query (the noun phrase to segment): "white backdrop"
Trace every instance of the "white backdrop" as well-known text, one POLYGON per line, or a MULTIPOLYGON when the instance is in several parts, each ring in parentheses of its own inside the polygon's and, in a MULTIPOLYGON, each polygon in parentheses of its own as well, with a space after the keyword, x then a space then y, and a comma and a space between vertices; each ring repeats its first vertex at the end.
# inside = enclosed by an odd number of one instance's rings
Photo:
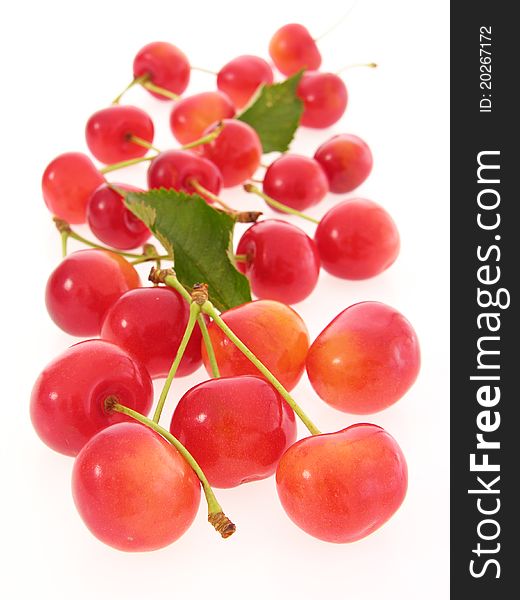
MULTIPOLYGON (((278 502, 273 479, 217 492, 226 511, 239 526, 236 535, 223 542, 206 523, 204 501, 195 524, 177 543, 157 553, 126 555, 100 544, 85 528, 73 506, 70 491, 71 460, 47 449, 34 434, 28 418, 28 401, 33 381, 46 363, 75 340, 58 330, 47 317, 43 300, 45 280, 60 257, 60 244, 41 198, 40 177, 46 164, 59 152, 84 149, 83 125, 90 114, 108 103, 130 79, 133 54, 148 41, 165 39, 183 48, 194 65, 216 69, 238 54, 251 53, 267 56, 268 40, 276 28, 287 22, 303 22, 317 36, 346 12, 349 3, 332 0, 247 3, 234 0, 186 2, 93 0, 87 3, 52 1, 2 4, 1 13, 3 215, 2 342, 3 424, 0 438, 2 466, 2 561, 1 596, 9 600, 34 596, 44 599, 148 599, 160 594, 176 598, 309 598, 333 596, 351 600, 448 598, 449 527, 448 272, 448 26, 448 2, 360 0, 344 23, 322 41, 323 68, 333 71, 351 62, 377 61, 378 70, 356 69, 344 73, 351 99, 343 121, 327 131, 301 131, 292 149, 308 154, 334 133, 353 132, 368 140, 376 160, 372 176, 356 193, 382 203, 395 218, 402 236, 402 252, 396 264, 381 276, 365 282, 345 282, 322 273, 316 293, 296 307, 306 321, 313 339, 342 308, 361 300, 382 300, 401 310, 415 326, 422 344, 423 366, 418 382, 400 403, 368 419, 384 427, 399 440, 409 462, 410 487, 403 507, 387 525, 366 539, 351 545, 330 545, 310 537, 292 525, 278 502)), ((294 393, 323 431, 340 429, 359 420, 334 410, 318 399, 305 380, 294 393)), ((126 99, 152 112, 159 132, 155 143, 164 149, 176 145, 168 129, 169 104, 153 100, 143 90, 132 90, 126 99)), ((167 424, 174 399, 202 378, 200 373, 175 383, 165 418, 167 424)), ((225 196, 238 207, 261 206, 254 198, 234 190, 225 196)), ((213 77, 194 73, 190 92, 214 88, 213 77)), ((145 168, 112 177, 143 184, 145 168)), ((313 211, 318 216, 339 199, 331 195, 313 211)), ((295 221, 310 233, 312 225, 295 221)))

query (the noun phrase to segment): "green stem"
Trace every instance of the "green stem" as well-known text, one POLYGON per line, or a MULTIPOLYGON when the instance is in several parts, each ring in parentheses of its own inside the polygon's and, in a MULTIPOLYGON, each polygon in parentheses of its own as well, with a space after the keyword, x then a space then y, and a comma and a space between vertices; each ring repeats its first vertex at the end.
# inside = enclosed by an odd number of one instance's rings
POLYGON ((64 259, 67 255, 67 244, 70 233, 69 231, 63 231, 62 230, 61 235, 62 259, 63 257, 64 259))
POLYGON ((335 74, 339 76, 342 73, 346 70, 353 68, 363 67, 370 68, 376 68, 378 67, 377 63, 373 62, 369 63, 357 63, 346 65, 337 71, 336 72, 335 74))
POLYGON ((280 203, 264 193, 258 188, 251 184, 246 184, 242 187, 247 193, 252 193, 260 197, 269 205, 285 213, 295 215, 314 223, 318 225, 320 221, 304 213, 280 203))
POLYGON ((191 70, 197 71, 217 76, 217 72, 216 72, 212 70, 200 67, 191 66, 191 70))
POLYGON ((203 145, 209 143, 215 139, 219 136, 223 129, 223 123, 218 123, 216 127, 211 132, 204 136, 180 147, 181 150, 186 150, 203 145))
POLYGON ((213 305, 210 301, 206 301, 202 306, 202 312, 211 317, 216 324, 236 347, 240 350, 267 379, 282 396, 302 421, 312 435, 320 434, 319 430, 296 402, 285 388, 271 372, 267 368, 235 334, 220 316, 213 305))
POLYGON ((188 182, 198 193, 206 197, 215 203, 219 205, 224 209, 229 212, 233 213, 238 212, 222 200, 216 195, 210 191, 200 184, 197 180, 192 178, 188 182))
POLYGON ((189 451, 184 446, 180 441, 167 430, 145 416, 131 409, 113 401, 109 398, 106 403, 107 409, 124 414, 140 422, 155 431, 174 446, 184 458, 196 474, 200 481, 208 504, 208 520, 213 523, 218 520, 220 529, 214 525, 217 530, 224 537, 228 537, 235 531, 235 527, 224 514, 222 508, 215 495, 203 471, 189 451), (223 517, 228 521, 225 523, 223 517))
POLYGON ((153 156, 148 156, 131 159, 123 161, 109 165, 107 165, 99 170, 101 174, 105 174, 119 169, 131 166, 147 161, 153 160, 156 157, 152 155, 153 156))
POLYGON ((70 230, 68 234, 70 238, 74 239, 84 244, 93 248, 108 251, 113 253, 118 254, 127 258, 135 258, 137 259, 142 258, 142 254, 131 253, 125 252, 108 247, 100 245, 87 239, 82 236, 71 230, 70 230))
POLYGON ((137 77, 124 88, 124 89, 112 102, 113 105, 118 104, 125 93, 133 87, 138 84, 142 84, 147 81, 148 77, 149 78, 148 74, 137 77))
POLYGON ((154 255, 148 255, 146 256, 142 256, 139 258, 132 261, 131 262, 132 265, 135 265, 140 264, 145 262, 154 261, 158 263, 160 266, 160 261, 163 260, 168 260, 170 257, 167 255, 158 256, 154 255))
POLYGON ((205 346, 210 364, 213 378, 220 378, 220 373, 213 346, 208 330, 206 322, 204 317, 201 313, 197 319, 202 335, 205 346))
POLYGON ((177 100, 180 96, 162 87, 156 85, 147 79, 143 82, 141 84, 144 88, 150 91, 158 94, 172 100, 177 100))
POLYGON ((248 256, 245 254, 235 254, 234 257, 235 261, 240 262, 248 262, 248 256))
POLYGON ((174 377, 185 351, 200 312, 200 306, 195 303, 191 303, 190 308, 190 316, 182 339, 162 390, 159 399, 153 418, 154 423, 158 423, 169 391, 174 377))
POLYGON ((130 135, 128 139, 129 139, 129 141, 141 147, 145 148, 149 150, 153 150, 159 154, 161 151, 148 141, 144 139, 134 135, 130 135))
POLYGON ((167 285, 177 290, 186 301, 191 304, 192 300, 190 293, 186 289, 180 282, 175 275, 167 275, 164 280, 165 285, 167 285))

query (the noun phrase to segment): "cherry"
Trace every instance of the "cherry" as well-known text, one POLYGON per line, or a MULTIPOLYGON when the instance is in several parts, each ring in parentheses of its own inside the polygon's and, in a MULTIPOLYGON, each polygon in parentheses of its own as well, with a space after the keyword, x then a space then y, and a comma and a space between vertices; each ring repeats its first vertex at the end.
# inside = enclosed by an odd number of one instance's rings
MULTIPOLYGON (((175 94, 179 95, 183 93, 188 85, 190 77, 190 66, 187 58, 184 53, 175 46, 166 42, 153 42, 146 45, 136 54, 133 64, 133 72, 135 78, 146 76, 148 81, 175 94)), ((149 90, 152 95, 157 98, 162 100, 166 100, 165 96, 149 90)))
POLYGON ((235 113, 235 107, 229 98, 223 93, 219 91, 212 91, 197 94, 178 100, 173 106, 170 117, 170 126, 173 134, 178 141, 182 144, 188 144, 202 137, 203 133, 210 125, 221 120, 234 117, 235 113))
POLYGON ((319 163, 311 158, 295 154, 284 154, 270 165, 266 171, 263 182, 263 190, 265 194, 289 207, 299 210, 303 210, 321 201, 329 190, 327 178, 319 163))
POLYGON ((123 250, 135 248, 144 244, 149 238, 151 234, 145 224, 126 208, 123 201, 123 196, 110 186, 113 185, 126 191, 142 192, 139 188, 119 183, 111 184, 103 183, 90 197, 87 208, 87 217, 90 228, 96 237, 104 243, 115 248, 123 250))
POLYGON ((30 409, 33 426, 43 442, 56 451, 74 457, 89 439, 102 429, 114 423, 129 419, 124 414, 105 412, 105 399, 114 394, 127 406, 145 414, 150 411, 153 400, 153 386, 149 375, 145 368, 124 350, 113 344, 102 340, 87 340, 74 345, 49 363, 37 379, 32 391, 30 409))
POLYGON ((331 193, 344 193, 352 191, 364 182, 370 174, 373 164, 372 154, 368 145, 360 137, 350 134, 341 134, 333 137, 318 148, 314 156, 315 160, 320 164, 327 176, 331 193))
MULTIPOLYGON (((165 377, 169 371, 184 333, 189 317, 189 306, 178 292, 168 287, 150 287, 130 290, 119 297, 107 312, 101 330, 101 337, 115 343, 137 358, 146 367, 152 378, 165 377)), ((198 325, 196 325, 176 374, 178 376, 188 375, 196 370, 201 364, 201 333, 198 325)))
POLYGON ((393 404, 403 396, 416 380, 420 367, 420 350, 416 333, 405 317, 392 307, 379 302, 363 302, 353 305, 341 312, 319 335, 309 349, 306 366, 310 382, 320 397, 335 408, 351 413, 366 414, 377 412, 393 404))
POLYGON ((70 253, 50 275, 46 289, 46 307, 53 321, 63 330, 72 335, 85 337, 99 335, 105 313, 120 295, 130 289, 139 287, 140 283, 139 277, 134 267, 119 255, 108 251, 96 249, 88 249, 70 253))
POLYGON ((69 152, 57 156, 45 169, 42 179, 42 189, 45 202, 49 210, 56 216, 72 224, 80 224, 86 222, 86 214, 88 199, 95 189, 105 181, 104 177, 97 169, 89 157, 82 153, 76 152, 69 152))
MULTIPOLYGON (((224 312, 221 316, 224 321, 240 339, 288 390, 293 389, 302 376, 309 343, 307 328, 299 315, 287 305, 271 300, 257 300, 236 307, 224 312)), ((222 376, 249 375, 258 375, 259 371, 224 334, 213 321, 207 328, 214 348, 217 362, 222 376)), ((202 345, 202 356, 206 369, 210 374, 210 365, 205 346, 202 345)))
POLYGON ((330 209, 321 220, 316 230, 315 237, 323 268, 330 273, 338 277, 355 280, 369 278, 379 274, 393 264, 399 254, 400 240, 396 225, 387 211, 377 204, 367 199, 353 198, 342 202, 330 209))
POLYGON ((316 71, 305 71, 298 85, 297 94, 302 100, 304 104, 304 109, 301 120, 302 125, 313 128, 326 128, 337 122, 343 115, 347 106, 348 96, 345 84, 338 75, 331 73, 324 73, 316 71))
POLYGON ((277 463, 284 452, 296 439, 296 424, 294 412, 273 387, 262 378, 254 376, 239 376, 209 380, 191 388, 180 400, 172 417, 170 431, 189 450, 201 467, 212 486, 224 488, 234 487, 247 482, 267 478, 275 472, 277 463))
POLYGON ((200 486, 198 478, 181 454, 161 436, 146 426, 138 423, 120 423, 105 429, 92 438, 84 447, 75 460, 72 476, 72 489, 74 501, 82 519, 91 532, 101 541, 117 549, 127 551, 149 551, 165 547, 179 538, 189 527, 195 518, 200 502, 200 486))
POLYGON ((232 60, 222 67, 217 75, 217 87, 229 97, 237 108, 241 108, 247 104, 261 85, 266 84, 271 84, 273 81, 273 72, 269 64, 264 60, 256 56, 246 55, 242 55, 232 60))
POLYGON ((88 147, 94 156, 100 161, 107 164, 113 163, 143 156, 148 152, 148 148, 133 142, 132 137, 139 138, 149 144, 153 143, 154 133, 153 122, 147 114, 139 108, 127 105, 115 105, 95 112, 89 119, 86 126, 86 139, 88 147))
POLYGON ((171 188, 193 194, 195 190, 190 182, 194 180, 215 195, 219 194, 222 184, 222 176, 219 170, 212 162, 193 152, 180 150, 169 150, 161 153, 153 159, 148 170, 148 188, 171 188))
POLYGON ((271 219, 256 223, 245 232, 237 246, 237 254, 247 256, 246 262, 239 261, 237 265, 239 270, 249 277, 254 294, 260 298, 267 298, 291 304, 301 301, 309 295, 316 286, 320 269, 320 259, 315 243, 298 227, 280 220, 271 219))
POLYGON ((287 76, 293 75, 298 71, 302 69, 318 69, 321 64, 321 55, 315 41, 309 32, 304 26, 297 24, 287 24, 276 31, 270 41, 269 48, 269 53, 275 65, 280 72, 287 76))
POLYGON ((353 542, 365 537, 383 525, 399 508, 406 494, 407 484, 407 468, 404 456, 396 441, 382 428, 371 424, 356 424, 337 432, 312 436, 302 439, 288 449, 279 462, 276 473, 277 490, 284 510, 295 524, 309 534, 321 540, 337 543, 353 542))
MULTIPOLYGON (((212 161, 219 169, 222 174, 224 187, 230 187, 240 184, 253 175, 260 164, 262 153, 262 146, 256 131, 246 123, 232 119, 224 119, 223 124, 223 129, 216 139, 202 146, 202 155, 212 161)), ((214 128, 214 126, 207 129, 204 134, 210 133, 214 128)))

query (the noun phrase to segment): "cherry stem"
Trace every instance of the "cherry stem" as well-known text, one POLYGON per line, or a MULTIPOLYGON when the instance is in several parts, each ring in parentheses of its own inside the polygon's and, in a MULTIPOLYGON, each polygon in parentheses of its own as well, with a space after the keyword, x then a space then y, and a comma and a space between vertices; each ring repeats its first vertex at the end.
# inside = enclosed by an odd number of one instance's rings
POLYGON ((220 373, 213 346, 208 330, 206 322, 202 313, 197 319, 202 335, 209 361, 213 378, 220 378, 220 373))
POLYGON ((180 147, 181 150, 186 150, 203 145, 209 143, 218 137, 224 128, 224 124, 220 121, 215 128, 211 132, 204 136, 180 147))
POLYGON ((152 156, 148 156, 131 159, 108 165, 100 169, 99 171, 102 175, 116 170, 132 166, 146 161, 152 161, 155 157, 153 154, 152 156))
POLYGON ((211 302, 208 299, 201 307, 202 312, 211 317, 216 324, 228 338, 252 363, 264 376, 282 396, 291 407, 305 425, 312 435, 316 435, 321 434, 319 430, 285 388, 269 370, 237 336, 229 327, 221 317, 211 302))
POLYGON ((62 230, 64 231, 61 231, 61 240, 62 254, 62 258, 65 258, 67 255, 67 244, 70 233, 70 232, 66 230, 62 230))
POLYGON ((190 313, 188 322, 182 339, 160 395, 158 402, 153 418, 154 423, 158 423, 171 385, 187 346, 201 310, 199 305, 194 302, 190 304, 190 313))
POLYGON ((346 70, 353 68, 363 67, 370 68, 377 68, 378 64, 374 62, 370 62, 372 63, 357 63, 346 65, 340 69, 334 74, 339 75, 342 73, 346 70))
POLYGON ((216 76, 218 73, 212 70, 200 67, 192 66, 191 65, 191 70, 192 70, 216 76))
POLYGON ((235 254, 234 257, 235 261, 240 262, 248 262, 248 255, 244 254, 235 254))
POLYGON ((354 0, 353 2, 347 11, 334 23, 326 30, 318 36, 314 38, 314 41, 317 42, 321 40, 328 35, 343 23, 347 18, 353 10, 357 4, 358 0, 354 0))
POLYGON ((314 223, 318 225, 320 221, 304 213, 292 208, 285 205, 275 200, 263 192, 257 187, 253 185, 248 183, 243 186, 243 188, 246 192, 255 194, 260 197, 269 205, 285 213, 295 215, 314 223))
POLYGON ((212 201, 214 203, 221 206, 224 211, 234 218, 236 222, 247 223, 256 222, 263 213, 256 211, 239 211, 234 209, 221 199, 203 186, 195 179, 191 179, 187 182, 201 195, 212 201))
POLYGON ((114 411, 131 417, 155 431, 174 446, 188 463, 195 473, 200 481, 208 504, 208 520, 220 534, 224 539, 235 533, 236 527, 224 514, 222 508, 217 499, 203 471, 191 454, 180 441, 167 430, 147 417, 130 408, 119 404, 114 397, 108 397, 105 402, 105 406, 108 411, 114 411))
POLYGON ((112 104, 115 105, 119 104, 120 101, 124 94, 133 87, 138 84, 141 84, 148 80, 149 76, 146 74, 137 77, 125 87, 123 91, 112 101, 112 104))
POLYGON ((144 255, 139 258, 132 261, 131 262, 132 265, 135 265, 140 264, 145 262, 154 261, 158 263, 159 265, 161 260, 168 260, 172 258, 168 255, 148 255, 146 256, 144 255))
POLYGON ((129 141, 141 147, 160 153, 161 151, 152 144, 146 140, 137 136, 133 135, 130 135, 128 139, 129 139, 129 141))
POLYGON ((156 85, 147 78, 145 81, 141 82, 142 87, 150 91, 158 94, 172 100, 177 100, 180 96, 171 91, 164 88, 156 85))

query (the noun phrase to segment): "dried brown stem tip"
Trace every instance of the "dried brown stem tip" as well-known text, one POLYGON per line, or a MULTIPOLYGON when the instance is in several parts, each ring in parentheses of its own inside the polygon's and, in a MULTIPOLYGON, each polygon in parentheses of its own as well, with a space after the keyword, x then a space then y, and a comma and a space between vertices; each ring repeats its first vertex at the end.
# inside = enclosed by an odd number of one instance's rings
POLYGON ((193 301, 197 304, 201 306, 208 300, 208 285, 204 283, 198 283, 193 286, 191 296, 193 301))
POLYGON ((117 397, 113 396, 109 396, 105 399, 104 403, 104 407, 106 412, 111 412, 116 404, 118 404, 118 400, 117 397))
POLYGON ((236 527, 222 511, 217 513, 211 514, 208 516, 208 520, 218 533, 224 538, 228 538, 236 531, 236 527))
POLYGON ((159 269, 155 267, 152 267, 149 275, 148 280, 154 284, 163 283, 165 282, 166 277, 171 276, 169 275, 175 276, 174 270, 170 268, 166 269, 159 269))
POLYGON ((263 213, 258 211, 242 211, 240 212, 236 212, 234 215, 236 222, 243 223, 252 223, 256 222, 263 213))
POLYGON ((53 220, 57 229, 60 233, 67 232, 71 232, 71 229, 69 223, 64 220, 57 217, 53 217, 53 220))

